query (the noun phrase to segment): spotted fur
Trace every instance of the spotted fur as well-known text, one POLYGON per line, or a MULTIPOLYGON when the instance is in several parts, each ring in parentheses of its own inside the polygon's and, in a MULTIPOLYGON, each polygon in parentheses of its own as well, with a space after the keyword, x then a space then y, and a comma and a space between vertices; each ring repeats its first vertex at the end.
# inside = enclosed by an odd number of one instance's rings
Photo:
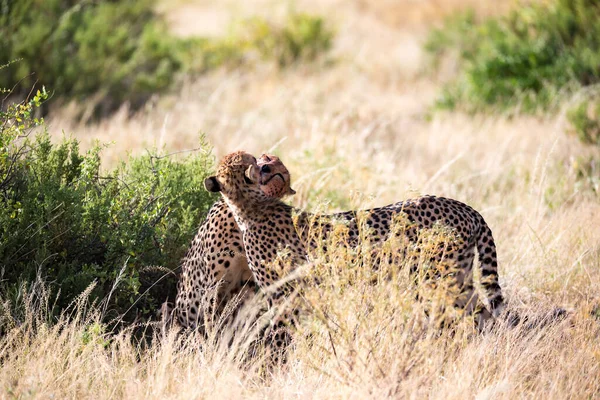
MULTIPOLYGON (((357 223, 357 212, 352 211, 338 214, 317 216, 294 209, 277 199, 266 195, 259 187, 274 176, 264 166, 259 167, 254 156, 244 152, 236 152, 225 157, 221 162, 216 176, 208 178, 206 186, 210 191, 220 192, 232 212, 243 234, 243 240, 250 269, 257 284, 266 290, 307 259, 310 248, 321 246, 334 221, 344 221, 348 226, 349 246, 359 246, 363 224, 357 223), (320 224, 323 237, 316 239, 308 233, 314 231, 315 221, 320 224)), ((425 196, 365 211, 366 223, 370 230, 369 238, 373 244, 389 238, 391 222, 400 214, 406 216, 411 223, 412 228, 404 232, 406 238, 418 247, 418 232, 423 228, 430 228, 439 223, 452 229, 460 239, 433 257, 432 261, 440 261, 442 257, 454 261, 457 267, 457 280, 464 295, 458 306, 466 308, 470 312, 475 311, 478 300, 473 283, 473 270, 475 250, 478 254, 485 297, 483 301, 485 306, 479 315, 480 321, 499 316, 504 307, 502 292, 498 280, 498 269, 496 249, 490 228, 479 213, 467 205, 455 200, 432 196, 425 196)), ((274 292, 272 304, 285 295, 285 289, 274 292)))
MULTIPOLYGON (((228 205, 221 199, 214 204, 198 231, 181 263, 181 272, 174 309, 170 311, 168 305, 164 305, 162 311, 166 323, 175 322, 183 328, 204 329, 206 320, 220 316, 226 306, 234 297, 240 305, 248 301, 254 294, 256 287, 254 276, 248 267, 242 234, 228 205)), ((270 183, 261 187, 267 197, 281 198, 294 192, 290 187, 290 174, 276 156, 264 155, 259 161, 259 166, 269 162, 270 172, 280 174, 270 183)))

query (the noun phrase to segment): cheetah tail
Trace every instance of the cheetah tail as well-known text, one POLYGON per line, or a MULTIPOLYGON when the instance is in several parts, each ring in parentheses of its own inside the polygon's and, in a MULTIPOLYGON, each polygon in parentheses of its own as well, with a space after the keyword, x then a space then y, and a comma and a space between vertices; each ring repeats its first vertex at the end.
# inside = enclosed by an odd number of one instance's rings
POLYGON ((477 242, 477 246, 481 276, 481 283, 484 291, 484 295, 487 299, 487 306, 492 315, 496 318, 501 314, 505 306, 501 288, 499 283, 497 257, 495 244, 491 230, 481 217, 481 227, 477 242))

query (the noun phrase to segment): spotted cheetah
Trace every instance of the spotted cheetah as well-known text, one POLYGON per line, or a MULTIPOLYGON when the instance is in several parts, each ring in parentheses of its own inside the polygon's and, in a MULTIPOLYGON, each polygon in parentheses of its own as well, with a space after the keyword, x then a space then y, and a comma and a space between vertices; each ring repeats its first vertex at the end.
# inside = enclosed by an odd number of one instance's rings
MULTIPOLYGON (((268 196, 261 190, 261 186, 275 179, 283 180, 268 161, 260 166, 253 155, 243 152, 235 152, 224 157, 219 165, 217 175, 205 179, 205 187, 208 191, 220 193, 232 212, 243 234, 243 240, 250 269, 258 285, 267 290, 288 271, 308 260, 309 249, 326 242, 307 235, 314 230, 314 220, 322 228, 315 230, 325 235, 320 239, 326 239, 334 221, 344 221, 348 227, 348 246, 360 246, 359 238, 364 237, 364 224, 357 222, 357 211, 352 211, 330 215, 313 215, 293 208, 278 199, 268 196)), ((438 261, 443 257, 456 263, 456 280, 463 294, 462 301, 456 304, 470 312, 478 310, 479 323, 499 316, 504 308, 503 296, 498 280, 498 270, 496 250, 491 231, 481 215, 472 208, 458 201, 441 197, 425 196, 381 207, 363 211, 369 231, 371 243, 382 242, 389 237, 391 224, 396 216, 406 216, 413 226, 404 233, 408 240, 418 247, 418 231, 438 223, 453 229, 459 239, 431 261, 438 261), (479 301, 473 283, 473 267, 476 248, 478 254, 482 288, 485 295, 483 307, 476 307, 479 301)), ((271 302, 273 304, 286 294, 285 290, 274 291, 271 302)))
MULTIPOLYGON (((234 298, 241 304, 249 300, 256 287, 253 275, 249 269, 243 244, 242 234, 228 205, 221 199, 212 206, 205 220, 200 227, 181 263, 181 273, 178 283, 174 310, 169 310, 169 304, 164 304, 162 312, 165 325, 175 321, 180 327, 204 330, 206 320, 220 317, 227 304, 234 298)), ((269 162, 271 167, 279 173, 278 178, 258 187, 266 196, 280 199, 295 192, 290 188, 290 176, 288 171, 276 156, 265 155, 257 161, 259 165, 269 162)))

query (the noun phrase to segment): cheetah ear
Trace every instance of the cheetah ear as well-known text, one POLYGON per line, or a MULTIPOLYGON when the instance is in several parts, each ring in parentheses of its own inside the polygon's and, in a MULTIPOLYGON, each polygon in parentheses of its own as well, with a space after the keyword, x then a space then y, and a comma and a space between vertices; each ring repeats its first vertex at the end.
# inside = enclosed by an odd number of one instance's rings
POLYGON ((244 179, 247 184, 250 184, 254 183, 253 177, 254 167, 253 165, 250 165, 246 170, 244 174, 244 179))
POLYGON ((289 187, 287 192, 286 195, 292 195, 296 194, 296 191, 290 187, 289 187))
POLYGON ((221 191, 221 187, 216 177, 217 176, 213 176, 206 178, 204 181, 204 186, 207 191, 215 193, 221 191))

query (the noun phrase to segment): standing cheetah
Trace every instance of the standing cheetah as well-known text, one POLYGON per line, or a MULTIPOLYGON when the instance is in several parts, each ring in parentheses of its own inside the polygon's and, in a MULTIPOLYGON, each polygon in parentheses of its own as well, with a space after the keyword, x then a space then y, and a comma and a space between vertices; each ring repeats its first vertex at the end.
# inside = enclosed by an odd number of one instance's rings
MULTIPOLYGON (((220 192, 232 212, 243 234, 243 240, 250 268, 258 285, 265 290, 285 276, 283 271, 288 271, 308 259, 308 250, 325 242, 310 236, 309 232, 321 231, 325 240, 334 221, 341 221, 347 223, 349 239, 348 246, 360 246, 359 238, 364 237, 364 224, 357 222, 357 212, 353 211, 330 215, 315 215, 295 210, 278 199, 265 195, 260 186, 275 179, 285 179, 269 161, 259 166, 254 156, 244 152, 237 152, 225 156, 219 164, 217 175, 205 179, 205 188, 212 192, 220 192), (315 220, 322 229, 314 230, 315 220)), ((496 250, 491 231, 480 214, 470 207, 455 200, 432 196, 426 196, 360 212, 365 214, 371 243, 377 243, 387 239, 395 216, 405 215, 414 227, 406 232, 407 239, 418 247, 418 231, 440 223, 454 230, 459 239, 431 261, 443 258, 452 260, 457 266, 456 281, 463 294, 462 301, 456 304, 470 312, 475 311, 478 298, 473 283, 473 271, 475 248, 478 253, 482 287, 485 295, 484 308, 478 316, 480 323, 500 315, 504 307, 503 297, 498 281, 496 250)), ((285 290, 278 290, 272 295, 271 305, 286 295, 285 290)))

